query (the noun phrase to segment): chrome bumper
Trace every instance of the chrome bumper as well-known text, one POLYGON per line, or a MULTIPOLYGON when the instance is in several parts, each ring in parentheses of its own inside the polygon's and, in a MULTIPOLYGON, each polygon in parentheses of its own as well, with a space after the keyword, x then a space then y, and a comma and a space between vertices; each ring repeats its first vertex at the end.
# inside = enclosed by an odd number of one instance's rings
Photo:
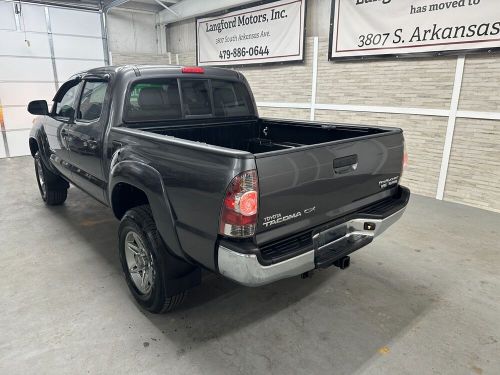
MULTIPOLYGON (((297 256, 278 263, 266 266, 261 264, 255 254, 244 254, 234 251, 223 246, 219 246, 218 251, 218 262, 219 272, 224 276, 246 286, 261 286, 282 279, 302 274, 315 268, 315 250, 314 248, 297 256)), ((373 237, 377 237, 398 220, 403 215, 405 208, 404 208, 389 216, 383 219, 367 219, 359 218, 348 221, 338 226, 347 226, 347 232, 345 236, 329 243, 329 245, 353 236, 373 237), (364 230, 364 223, 375 223, 375 230, 364 230)))

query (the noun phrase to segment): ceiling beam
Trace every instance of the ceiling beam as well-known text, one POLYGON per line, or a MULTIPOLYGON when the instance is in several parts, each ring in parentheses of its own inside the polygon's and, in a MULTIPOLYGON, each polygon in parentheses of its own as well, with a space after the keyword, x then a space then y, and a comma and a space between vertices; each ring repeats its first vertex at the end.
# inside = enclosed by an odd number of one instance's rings
POLYGON ((215 1, 199 0, 183 0, 169 7, 169 10, 165 9, 159 13, 160 19, 160 23, 167 24, 175 22, 216 12, 226 10, 233 7, 249 4, 254 2, 257 0, 219 0, 215 1), (174 12, 178 15, 176 16, 173 12, 174 12))
POLYGON ((171 13, 176 17, 180 17, 179 16, 175 11, 171 9, 167 6, 161 1, 159 0, 153 0, 161 6, 166 10, 171 13))
POLYGON ((128 2, 130 0, 114 0, 104 6, 103 10, 105 11, 103 12, 108 12, 110 9, 124 4, 128 2))

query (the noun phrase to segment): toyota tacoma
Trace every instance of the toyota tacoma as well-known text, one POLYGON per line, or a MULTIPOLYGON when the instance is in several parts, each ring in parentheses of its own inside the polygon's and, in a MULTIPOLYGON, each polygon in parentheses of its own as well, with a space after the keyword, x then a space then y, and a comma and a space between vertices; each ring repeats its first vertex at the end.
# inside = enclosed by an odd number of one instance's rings
POLYGON ((36 116, 29 140, 40 193, 46 205, 59 205, 65 201, 70 183, 112 209, 119 221, 119 254, 126 281, 134 297, 143 308, 154 313, 169 311, 181 302, 187 290, 201 282, 201 269, 209 270, 246 286, 258 286, 334 265, 345 269, 349 264, 349 254, 368 244, 401 217, 409 199, 410 191, 399 184, 406 158, 402 129, 279 119, 260 118, 250 87, 242 74, 232 70, 203 67, 129 65, 97 68, 73 76, 59 88, 50 110, 45 100, 31 101, 27 110, 36 116))

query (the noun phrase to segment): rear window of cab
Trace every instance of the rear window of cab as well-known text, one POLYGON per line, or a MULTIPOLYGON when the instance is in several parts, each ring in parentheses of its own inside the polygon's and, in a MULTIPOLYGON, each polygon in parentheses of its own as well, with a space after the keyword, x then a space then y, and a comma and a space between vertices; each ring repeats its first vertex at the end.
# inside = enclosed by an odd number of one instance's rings
POLYGON ((200 117, 235 117, 256 115, 249 91, 243 83, 224 80, 188 78, 179 79, 175 78, 143 80, 132 83, 125 100, 124 117, 124 122, 161 121, 200 117))

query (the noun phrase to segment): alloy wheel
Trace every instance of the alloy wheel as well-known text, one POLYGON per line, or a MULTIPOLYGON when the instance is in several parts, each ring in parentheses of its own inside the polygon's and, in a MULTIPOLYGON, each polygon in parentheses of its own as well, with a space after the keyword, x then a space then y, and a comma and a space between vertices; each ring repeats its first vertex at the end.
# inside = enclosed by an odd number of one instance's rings
POLYGON ((140 236, 135 231, 129 231, 126 236, 125 241, 125 254, 127 265, 127 267, 130 277, 138 291, 142 294, 148 294, 151 290, 154 282, 155 274, 155 270, 153 258, 151 252, 148 250, 140 236))

